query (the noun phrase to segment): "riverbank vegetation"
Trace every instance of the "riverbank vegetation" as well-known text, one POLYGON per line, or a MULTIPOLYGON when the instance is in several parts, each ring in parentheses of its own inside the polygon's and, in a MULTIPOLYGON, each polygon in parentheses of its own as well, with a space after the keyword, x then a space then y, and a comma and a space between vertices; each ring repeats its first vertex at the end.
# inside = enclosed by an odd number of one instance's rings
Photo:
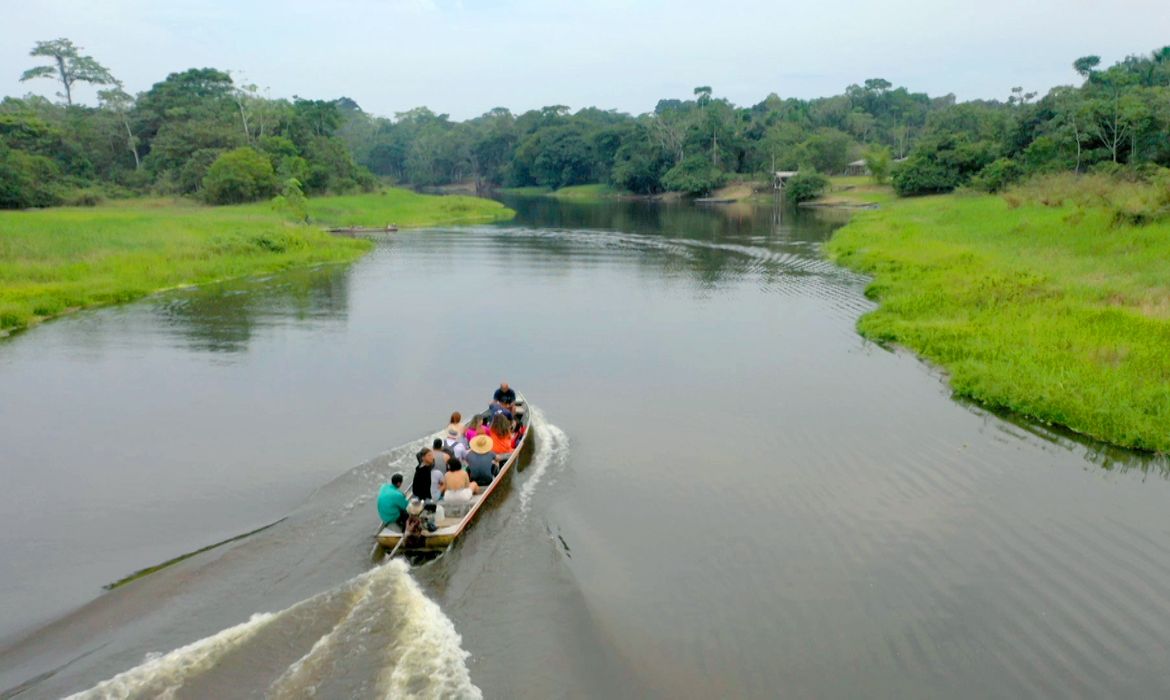
MULTIPOLYGON (((368 241, 332 236, 317 227, 289 222, 286 213, 266 203, 212 207, 185 198, 118 200, 94 207, 65 207, 27 211, 0 211, 0 333, 5 333, 72 310, 133 300, 161 290, 243 276, 266 274, 299 266, 352 261, 371 248, 368 241)), ((428 196, 393 188, 384 192, 307 200, 308 212, 315 224, 382 227, 390 223, 407 226, 486 222, 505 219, 514 214, 499 203, 478 198, 428 196)))
POLYGON ((830 241, 828 251, 837 261, 874 276, 868 292, 881 306, 860 320, 859 331, 875 341, 905 345, 944 368, 956 393, 997 409, 1010 410, 1122 446, 1164 452, 1170 451, 1170 296, 1165 267, 1170 256, 1170 179, 1164 171, 1144 181, 1119 181, 1116 177, 1063 175, 1037 179, 1002 196, 970 194, 900 200, 878 211, 860 213, 830 241))
POLYGON ((516 115, 501 107, 461 123, 421 107, 384 119, 354 109, 346 112, 341 134, 358 162, 377 174, 421 186, 473 180, 479 187, 539 187, 552 190, 588 183, 602 183, 637 195, 670 191, 707 195, 732 180, 770 180, 774 170, 814 170, 824 175, 869 174, 877 183, 891 182, 900 196, 948 192, 965 185, 996 192, 1030 175, 1065 171, 1114 170, 1144 163, 1170 165, 1170 149, 1164 136, 1170 127, 1170 50, 1169 46, 1149 54, 1130 56, 1106 69, 1094 55, 1069 62, 1070 85, 1056 87, 1043 96, 1020 87, 1005 90, 1005 99, 958 102, 953 95, 927 96, 877 77, 847 87, 842 95, 806 100, 770 95, 752 106, 736 106, 705 85, 694 89, 693 99, 661 99, 650 112, 635 116, 590 107, 573 112, 558 104, 516 115))
POLYGON ((0 212, 0 331, 10 331, 75 309, 133 300, 164 289, 248 275, 264 274, 307 264, 351 261, 369 248, 369 242, 338 238, 312 227, 288 225, 270 210, 241 207, 209 207, 179 200, 139 200, 95 207, 53 209, 22 212, 0 212))
MULTIPOLYGON (((390 225, 409 227, 487 223, 511 219, 515 213, 497 201, 465 195, 426 195, 399 188, 389 188, 378 192, 308 199, 307 211, 312 221, 331 226, 357 226, 380 227, 390 225)), ((266 205, 258 204, 253 206, 259 208, 266 205)))
POLYGON ((31 55, 51 64, 30 68, 21 79, 50 79, 64 88, 65 105, 32 95, 22 98, 6 97, 0 104, 0 209, 91 204, 107 199, 139 195, 196 197, 208 203, 227 204, 271 198, 292 178, 308 196, 374 190, 378 180, 367 169, 355 163, 345 141, 338 136, 346 110, 357 107, 343 100, 267 99, 255 85, 238 83, 228 72, 204 67, 171 74, 136 97, 127 94, 112 73, 66 39, 37 42, 31 55), (99 85, 99 103, 96 108, 73 102, 70 87, 75 81, 99 85))
POLYGON ((704 196, 732 181, 771 179, 772 171, 796 169, 830 175, 870 173, 903 196, 947 192, 966 185, 996 192, 1032 174, 1066 171, 1113 170, 1148 163, 1170 166, 1170 47, 1103 68, 1096 55, 1070 62, 1069 77, 1078 84, 1056 87, 1043 96, 1020 87, 1005 90, 1005 99, 958 102, 953 95, 929 96, 875 77, 847 87, 842 95, 805 100, 772 94, 751 106, 736 106, 706 86, 696 87, 689 99, 660 99, 651 111, 637 116, 591 107, 572 112, 561 104, 517 114, 500 107, 460 123, 421 106, 386 118, 365 113, 352 99, 269 99, 256 87, 217 69, 202 68, 173 73, 136 97, 126 93, 111 72, 64 39, 37 43, 32 58, 51 63, 30 68, 25 78, 56 81, 64 87, 65 105, 34 96, 4 99, 0 106, 0 208, 79 204, 131 194, 194 196, 216 204, 269 198, 295 178, 308 196, 374 189, 377 177, 416 187, 440 187, 458 183, 477 193, 501 187, 563 190, 583 185, 605 185, 622 192, 648 196, 668 191, 704 196), (62 78, 102 85, 98 107, 76 104, 62 78))

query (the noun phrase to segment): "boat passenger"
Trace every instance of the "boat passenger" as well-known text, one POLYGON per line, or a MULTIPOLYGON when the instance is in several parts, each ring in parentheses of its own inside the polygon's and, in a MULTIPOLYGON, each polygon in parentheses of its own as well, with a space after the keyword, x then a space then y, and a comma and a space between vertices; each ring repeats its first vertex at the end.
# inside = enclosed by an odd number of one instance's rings
POLYGON ((456 411, 451 414, 449 424, 447 428, 448 433, 454 431, 457 436, 464 432, 465 427, 462 421, 462 417, 460 412, 456 411))
POLYGON ((487 427, 484 423, 483 415, 476 414, 468 426, 464 434, 469 444, 477 435, 487 435, 487 427))
POLYGON ((445 451, 454 457, 460 460, 464 460, 468 449, 468 441, 461 433, 456 432, 452 429, 448 429, 444 442, 445 451))
POLYGON ((412 495, 419 500, 428 500, 437 499, 439 495, 439 485, 434 483, 433 472, 437 471, 435 467, 434 450, 428 450, 422 456, 419 464, 415 470, 412 482, 412 495))
POLYGON ((485 487, 491 484, 493 479, 498 473, 498 466, 495 462, 492 450, 492 439, 486 435, 477 435, 471 442, 467 460, 468 471, 471 479, 481 487, 485 487))
POLYGON ((511 410, 498 401, 493 400, 488 408, 488 413, 492 420, 498 415, 503 415, 510 420, 513 418, 513 414, 511 410))
POLYGON ((501 382, 500 387, 494 392, 493 401, 498 403, 510 411, 516 400, 516 396, 515 391, 511 389, 507 382, 501 382))
POLYGON ((447 462, 451 455, 446 451, 442 438, 435 438, 432 444, 432 450, 436 467, 442 472, 446 471, 447 462))
POLYGON ((513 437, 511 419, 505 418, 502 414, 498 414, 493 420, 489 434, 492 440, 493 446, 493 451, 498 457, 507 455, 513 451, 513 437))
POLYGON ((382 485, 377 500, 377 508, 384 527, 391 523, 396 523, 400 529, 404 527, 407 517, 406 509, 408 505, 408 501, 401 489, 404 479, 402 473, 395 473, 392 477, 390 483, 382 485))
POLYGON ((444 485, 444 502, 467 502, 479 491, 479 485, 473 481, 469 475, 456 460, 452 460, 448 467, 444 485))

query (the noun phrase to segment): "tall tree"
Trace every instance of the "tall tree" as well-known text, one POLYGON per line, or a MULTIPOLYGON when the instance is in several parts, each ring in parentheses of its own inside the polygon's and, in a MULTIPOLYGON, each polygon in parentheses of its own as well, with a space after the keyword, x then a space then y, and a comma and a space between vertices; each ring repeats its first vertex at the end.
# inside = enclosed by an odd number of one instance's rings
POLYGON ((126 133, 126 145, 133 155, 136 170, 140 169, 141 163, 138 147, 138 139, 133 132, 128 114, 134 103, 133 99, 123 88, 121 82, 115 82, 114 87, 106 90, 99 91, 98 96, 103 108, 107 109, 116 115, 126 133))
POLYGON ((55 78, 63 85, 64 93, 58 95, 64 97, 68 105, 72 106, 72 88, 77 81, 98 85, 113 85, 116 81, 107 69, 90 56, 80 54, 81 48, 74 45, 69 39, 59 38, 51 41, 38 41, 30 52, 30 56, 52 59, 53 65, 35 67, 25 71, 20 78, 22 82, 38 78, 55 78))

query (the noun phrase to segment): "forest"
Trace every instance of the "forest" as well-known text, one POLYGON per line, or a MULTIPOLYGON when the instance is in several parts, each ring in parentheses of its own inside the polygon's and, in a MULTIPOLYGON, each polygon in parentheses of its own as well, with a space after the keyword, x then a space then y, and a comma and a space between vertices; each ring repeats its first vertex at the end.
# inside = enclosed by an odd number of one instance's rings
POLYGON ((941 193, 965 186, 995 192, 1032 174, 1062 172, 1148 173, 1170 162, 1170 47, 1128 57, 1107 68, 1092 54, 1071 62, 1069 75, 1077 84, 1052 88, 1043 96, 1015 86, 1000 100, 957 101, 954 95, 932 97, 875 77, 847 87, 841 95, 806 100, 774 94, 744 108, 718 96, 710 86, 695 87, 689 99, 661 99, 650 112, 634 115, 589 106, 575 112, 558 104, 516 115, 501 106, 461 123, 421 106, 389 117, 367 114, 353 99, 272 99, 254 84, 239 84, 228 71, 201 67, 171 74, 142 93, 131 96, 105 67, 67 39, 37 42, 22 80, 54 81, 61 90, 58 102, 32 95, 0 101, 0 208, 93 204, 104 199, 148 194, 192 196, 215 205, 260 200, 291 190, 309 195, 370 190, 384 183, 422 188, 461 183, 482 192, 504 187, 556 188, 599 182, 638 196, 672 192, 701 195, 733 180, 768 180, 776 169, 835 175, 860 159, 876 180, 889 181, 900 196, 941 193), (71 88, 79 82, 99 86, 97 107, 73 103, 71 88))

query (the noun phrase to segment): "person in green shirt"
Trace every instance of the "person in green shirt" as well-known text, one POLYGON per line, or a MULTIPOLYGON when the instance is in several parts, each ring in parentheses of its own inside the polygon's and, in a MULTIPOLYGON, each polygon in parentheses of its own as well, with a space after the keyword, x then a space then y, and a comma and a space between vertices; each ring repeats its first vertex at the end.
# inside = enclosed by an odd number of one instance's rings
POLYGON ((377 500, 377 509, 384 526, 391 523, 397 523, 401 529, 406 523, 408 501, 401 489, 403 478, 402 473, 395 473, 391 479, 391 483, 382 485, 377 500))

